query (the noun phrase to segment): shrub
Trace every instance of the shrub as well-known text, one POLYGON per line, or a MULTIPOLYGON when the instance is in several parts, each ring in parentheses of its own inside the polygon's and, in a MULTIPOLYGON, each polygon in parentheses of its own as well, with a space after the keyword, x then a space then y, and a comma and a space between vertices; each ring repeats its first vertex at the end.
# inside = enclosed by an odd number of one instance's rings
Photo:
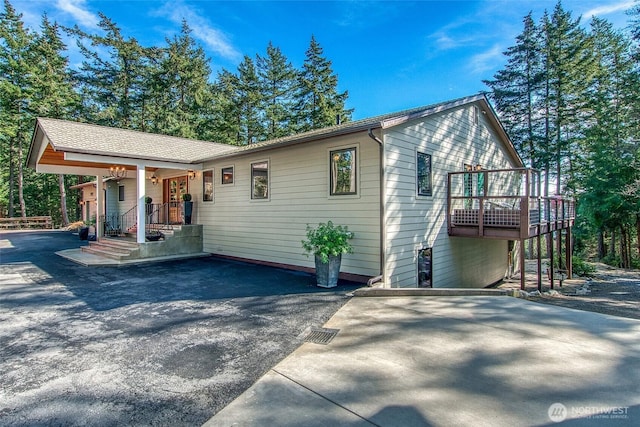
POLYGON ((354 233, 350 232, 347 226, 340 225, 336 226, 330 220, 326 223, 321 223, 315 228, 311 228, 308 224, 306 229, 307 233, 307 239, 302 241, 303 248, 307 254, 311 253, 320 257, 323 263, 329 263, 329 256, 337 256, 342 254, 353 253, 353 249, 349 241, 354 237, 354 233))

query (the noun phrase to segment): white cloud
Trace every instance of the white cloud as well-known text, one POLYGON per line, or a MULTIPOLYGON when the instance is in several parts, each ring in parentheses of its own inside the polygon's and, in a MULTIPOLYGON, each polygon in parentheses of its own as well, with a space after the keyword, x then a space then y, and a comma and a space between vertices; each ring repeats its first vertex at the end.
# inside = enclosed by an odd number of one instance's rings
POLYGON ((62 11, 67 13, 73 17, 77 22, 78 25, 82 27, 93 28, 98 28, 98 24, 100 20, 98 16, 86 9, 85 0, 57 0, 56 7, 62 11))
POLYGON ((583 13, 586 18, 590 18, 593 16, 599 16, 606 15, 631 9, 634 5, 634 1, 625 0, 619 2, 595 7, 583 13))
POLYGON ((158 12, 160 15, 165 16, 171 21, 177 24, 181 24, 184 19, 192 31, 193 37, 203 42, 208 49, 228 60, 235 61, 242 57, 241 53, 230 43, 226 34, 222 31, 214 27, 202 14, 181 2, 167 2, 158 12))
POLYGON ((471 72, 475 74, 480 74, 497 68, 497 64, 501 65, 504 63, 503 48, 498 45, 494 45, 493 47, 483 52, 473 55, 470 59, 468 66, 471 72))

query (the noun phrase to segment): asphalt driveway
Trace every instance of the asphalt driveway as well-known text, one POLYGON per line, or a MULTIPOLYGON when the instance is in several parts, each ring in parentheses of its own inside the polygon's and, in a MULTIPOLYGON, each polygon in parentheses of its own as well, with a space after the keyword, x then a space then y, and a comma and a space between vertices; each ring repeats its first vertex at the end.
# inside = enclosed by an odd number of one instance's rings
POLYGON ((350 298, 346 295, 357 285, 342 282, 336 290, 317 289, 312 275, 222 260, 213 257, 117 268, 86 268, 55 255, 54 251, 78 247, 81 243, 76 235, 66 232, 0 233, 0 425, 201 425, 301 344, 308 328, 322 325, 350 298))

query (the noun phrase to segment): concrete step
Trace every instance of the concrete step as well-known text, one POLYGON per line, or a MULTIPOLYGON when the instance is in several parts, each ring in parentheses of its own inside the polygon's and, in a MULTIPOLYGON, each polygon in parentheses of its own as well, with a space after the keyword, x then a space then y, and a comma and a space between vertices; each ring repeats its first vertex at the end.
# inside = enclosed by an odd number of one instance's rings
POLYGON ((101 238, 96 242, 92 242, 90 243, 98 244, 102 245, 128 249, 137 249, 139 244, 133 240, 129 240, 118 238, 101 238))
POLYGON ((117 260, 119 261, 131 259, 131 252, 121 252, 123 251, 117 252, 102 248, 94 246, 85 246, 80 249, 84 252, 89 253, 111 259, 117 260))

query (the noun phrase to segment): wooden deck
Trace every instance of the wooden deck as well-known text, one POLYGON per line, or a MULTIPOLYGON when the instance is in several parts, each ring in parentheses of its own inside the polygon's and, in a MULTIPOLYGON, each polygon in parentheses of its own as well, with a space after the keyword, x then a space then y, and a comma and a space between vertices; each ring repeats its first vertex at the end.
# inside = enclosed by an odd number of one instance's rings
POLYGON ((513 240, 523 240, 565 229, 572 227, 575 219, 575 205, 573 200, 559 196, 539 197, 539 175, 534 176, 535 171, 528 169, 513 169, 511 170, 483 170, 450 173, 448 178, 447 221, 449 236, 513 240))

